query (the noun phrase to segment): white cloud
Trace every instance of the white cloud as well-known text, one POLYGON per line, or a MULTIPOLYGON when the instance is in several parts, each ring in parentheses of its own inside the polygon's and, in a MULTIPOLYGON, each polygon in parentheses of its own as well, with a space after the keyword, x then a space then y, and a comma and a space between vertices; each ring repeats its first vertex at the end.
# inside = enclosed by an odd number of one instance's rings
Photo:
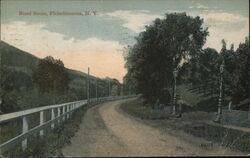
POLYGON ((139 10, 135 11, 127 10, 119 10, 109 13, 105 14, 112 17, 118 18, 124 21, 123 27, 127 28, 137 33, 138 33, 144 30, 144 26, 149 24, 154 20, 157 18, 161 18, 163 16, 157 15, 151 15, 149 14, 150 12, 146 10, 139 10))
POLYGON ((194 8, 201 9, 208 9, 208 7, 203 5, 199 3, 198 2, 195 6, 191 6, 188 8, 192 9, 194 8))
POLYGON ((104 77, 108 76, 116 78, 121 81, 123 76, 125 73, 124 62, 122 54, 119 50, 123 49, 123 45, 120 45, 118 41, 108 41, 104 40, 94 37, 83 40, 80 40, 72 38, 67 40, 63 34, 58 33, 49 31, 45 29, 46 24, 42 23, 36 23, 28 24, 22 21, 17 21, 11 23, 5 24, 1 24, 1 28, 2 40, 23 50, 31 53, 37 56, 42 58, 49 55, 53 56, 53 57, 62 59, 66 67, 79 70, 86 71, 87 66, 91 67, 91 73, 100 77, 104 77))
POLYGON ((207 39, 207 43, 206 43, 205 47, 211 47, 217 49, 219 52, 221 48, 221 40, 224 39, 227 41, 228 45, 234 43, 235 47, 237 48, 239 44, 239 43, 244 41, 245 37, 249 35, 249 18, 236 14, 229 13, 225 12, 208 12, 206 11, 198 15, 204 19, 204 22, 206 26, 208 26, 209 30, 208 30, 210 35, 207 39))
MULTIPOLYGON (((236 48, 239 44, 239 43, 244 41, 245 37, 249 35, 249 18, 238 14, 234 14, 226 12, 210 10, 206 10, 209 8, 199 3, 198 3, 192 8, 204 9, 201 11, 191 11, 189 14, 193 16, 199 16, 204 19, 204 26, 208 26, 210 35, 208 36, 207 41, 205 47, 211 47, 216 49, 219 51, 221 48, 221 39, 225 39, 229 45, 233 42, 236 48)), ((125 10, 119 10, 111 13, 105 14, 111 17, 115 17, 120 19, 124 21, 123 27, 127 28, 137 33, 138 33, 144 30, 144 26, 151 23, 155 18, 164 18, 159 14, 153 14, 148 11, 142 10, 133 11, 125 10)), ((175 10, 170 12, 176 12, 175 10)))
POLYGON ((249 19, 240 15, 233 14, 225 12, 214 12, 204 11, 204 12, 199 15, 204 18, 206 22, 211 24, 216 23, 232 23, 243 22, 249 19))

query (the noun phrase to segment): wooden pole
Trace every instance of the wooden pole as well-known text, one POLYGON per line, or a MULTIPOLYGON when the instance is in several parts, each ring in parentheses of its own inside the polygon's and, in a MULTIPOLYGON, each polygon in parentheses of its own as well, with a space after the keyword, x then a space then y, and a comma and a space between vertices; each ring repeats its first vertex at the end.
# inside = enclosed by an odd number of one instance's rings
POLYGON ((98 97, 98 86, 97 77, 96 79, 96 101, 98 97))
MULTIPOLYGON (((23 119, 22 132, 22 133, 26 133, 28 130, 28 123, 26 117, 27 116, 23 116, 22 121, 23 119)), ((27 138, 25 138, 22 142, 22 150, 25 151, 27 147, 27 138)))
POLYGON ((90 68, 88 66, 88 72, 87 85, 87 100, 89 104, 90 99, 89 101, 90 97, 90 93, 89 95, 90 86, 89 83, 90 79, 89 81, 90 75, 89 77, 90 73, 90 68))
POLYGON ((109 96, 111 96, 111 90, 110 79, 109 80, 109 96))

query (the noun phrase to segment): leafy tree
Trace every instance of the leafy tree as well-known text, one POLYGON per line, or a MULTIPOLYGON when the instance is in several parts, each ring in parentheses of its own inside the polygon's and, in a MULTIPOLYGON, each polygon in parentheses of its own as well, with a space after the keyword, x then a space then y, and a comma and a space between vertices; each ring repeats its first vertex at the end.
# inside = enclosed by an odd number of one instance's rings
POLYGON ((218 69, 220 62, 219 58, 220 56, 216 50, 211 48, 207 48, 202 51, 198 55, 187 62, 183 64, 183 65, 180 70, 183 79, 184 77, 187 83, 192 83, 193 87, 199 88, 199 93, 202 87, 203 90, 203 94, 208 94, 208 92, 213 95, 216 89, 218 82, 218 77, 219 69, 218 69))
POLYGON ((118 95, 120 95, 121 91, 121 83, 116 79, 112 79, 112 83, 111 81, 112 85, 111 94, 115 96, 118 95))
MULTIPOLYGON (((0 105, 0 112, 6 113, 16 111, 20 109, 17 105, 18 96, 17 95, 17 91, 20 85, 17 84, 19 80, 15 74, 20 74, 13 70, 8 68, 5 66, 1 66, 0 69, 0 80, 1 84, 0 87, 0 98, 1 102, 0 105)), ((22 80, 22 76, 19 77, 21 77, 20 79, 22 80)))
POLYGON ((249 38, 248 36, 245 40, 245 42, 240 44, 238 50, 237 48, 235 55, 236 53, 237 61, 236 59, 237 66, 234 73, 233 77, 234 77, 233 88, 232 97, 233 95, 233 102, 237 103, 245 99, 250 99, 250 61, 249 42, 249 38))
POLYGON ((2 103, 0 105, 0 112, 7 113, 16 111, 20 110, 20 107, 17 106, 17 102, 18 98, 17 93, 14 89, 14 91, 6 92, 2 94, 1 95, 1 99, 2 103))
POLYGON ((227 45, 225 41, 226 40, 222 40, 222 48, 219 54, 215 49, 207 48, 205 49, 194 58, 183 64, 181 68, 182 78, 185 79, 181 81, 192 83, 194 87, 203 87, 204 93, 206 93, 208 88, 210 89, 210 93, 212 96, 215 92, 219 93, 219 69, 224 59, 225 65, 223 75, 224 80, 223 85, 223 99, 225 99, 224 104, 226 100, 232 100, 234 105, 248 98, 250 98, 249 93, 250 86, 249 81, 250 76, 249 52, 249 38, 246 38, 245 42, 240 44, 236 51, 234 51, 234 46, 232 43, 230 49, 227 49, 227 45))
POLYGON ((234 46, 232 43, 230 49, 227 49, 225 40, 222 40, 222 48, 220 54, 220 63, 221 63, 223 59, 225 61, 224 78, 224 97, 227 97, 232 100, 234 104, 239 102, 249 97, 248 93, 249 85, 248 80, 249 82, 249 75, 248 77, 249 71, 249 62, 248 64, 249 56, 249 38, 246 38, 245 42, 240 44, 238 49, 234 52, 234 46))
POLYGON ((133 81, 136 88, 138 92, 142 94, 146 101, 151 102, 155 102, 157 98, 161 97, 164 94, 163 91, 171 86, 173 81, 173 69, 179 66, 180 62, 184 59, 188 60, 200 53, 201 50, 206 40, 206 36, 208 35, 207 28, 202 28, 203 20, 198 17, 191 17, 186 15, 186 13, 172 13, 166 15, 165 19, 156 19, 151 26, 146 26, 146 31, 140 33, 136 40, 137 42, 134 46, 129 48, 126 58, 126 68, 128 69, 128 73, 126 76, 127 80, 133 81))
POLYGON ((33 79, 33 81, 38 87, 41 92, 53 92, 62 93, 68 90, 69 81, 70 81, 66 70, 65 70, 63 62, 61 60, 57 60, 50 56, 41 59, 37 67, 34 71, 32 75, 33 79))
POLYGON ((0 87, 1 91, 8 92, 14 90, 14 83, 12 81, 14 80, 13 75, 11 75, 13 72, 14 71, 10 69, 5 66, 1 66, 0 68, 0 72, 1 78, 0 76, 1 85, 0 87))
POLYGON ((224 80, 223 94, 226 98, 226 96, 231 96, 232 94, 233 87, 237 74, 236 74, 239 68, 239 64, 238 62, 237 55, 234 50, 234 46, 232 43, 230 49, 226 49, 226 44, 225 40, 222 40, 222 48, 220 54, 220 64, 222 64, 222 60, 224 60, 225 64, 224 72, 223 73, 224 80))

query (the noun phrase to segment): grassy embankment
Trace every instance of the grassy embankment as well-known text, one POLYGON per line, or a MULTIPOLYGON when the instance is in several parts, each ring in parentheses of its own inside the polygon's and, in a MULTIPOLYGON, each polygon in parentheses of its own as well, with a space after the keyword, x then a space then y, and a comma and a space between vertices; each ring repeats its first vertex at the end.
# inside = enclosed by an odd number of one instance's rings
POLYGON ((222 146, 241 151, 246 152, 250 151, 250 133, 244 130, 240 130, 226 127, 213 124, 211 122, 214 117, 214 106, 217 100, 212 98, 211 96, 203 96, 198 94, 197 91, 191 89, 187 86, 183 85, 178 87, 178 92, 181 96, 180 100, 181 99, 188 103, 192 110, 183 114, 182 118, 177 119, 169 117, 170 115, 166 113, 160 113, 156 110, 153 110, 151 106, 145 105, 143 104, 143 100, 140 98, 130 101, 126 102, 121 105, 121 109, 132 116, 137 117, 142 119, 146 119, 152 123, 155 127, 164 128, 168 128, 174 130, 173 135, 179 136, 178 134, 180 131, 185 133, 190 134, 195 137, 199 137, 204 139, 213 144, 218 146, 222 146), (153 121, 153 119, 162 119, 157 121, 153 121), (208 99, 211 102, 207 102, 208 99))
POLYGON ((121 105, 121 109, 126 112, 130 114, 135 117, 138 117, 142 119, 159 119, 168 118, 168 115, 162 111, 158 110, 158 111, 152 109, 150 105, 145 105, 144 106, 143 101, 140 97, 139 99, 134 99, 131 101, 125 102, 125 103, 121 105))
MULTIPOLYGON (((88 98, 87 97, 87 74, 82 72, 77 71, 65 68, 70 78, 69 88, 68 92, 64 94, 46 93, 40 93, 35 85, 32 81, 32 73, 41 59, 37 57, 1 41, 0 44, 0 59, 1 63, 0 76, 1 83, 0 90, 0 95, 3 103, 0 106, 0 114, 18 111, 37 107, 74 101, 88 98)), ((31 156, 42 157, 46 157, 56 148, 69 140, 67 137, 72 134, 75 130, 76 123, 79 123, 77 113, 82 113, 78 111, 70 121, 66 121, 70 123, 57 128, 51 132, 42 139, 35 137, 30 139, 31 144, 28 150, 24 153, 21 152, 19 148, 9 153, 12 157, 26 157, 31 156), (73 120, 72 125, 71 120, 73 120)), ((0 144, 22 133, 22 119, 17 119, 13 121, 1 124, 0 137, 0 144)), ((98 81, 98 96, 105 96, 108 92, 108 85, 106 80, 90 76, 90 97, 95 96, 95 90, 96 78, 98 81)), ((29 124, 29 129, 35 126, 39 125, 39 113, 27 117, 29 124)), ((46 122, 50 119, 51 115, 49 110, 44 112, 46 122)))
MULTIPOLYGON (((217 110, 215 105, 216 105, 217 100, 215 99, 211 96, 204 96, 198 93, 197 89, 193 89, 188 85, 180 85, 178 86, 177 87, 177 93, 180 97, 179 96, 178 103, 180 100, 186 105, 182 107, 184 111, 188 111, 190 112, 195 111, 214 112, 217 110)), ((153 110, 151 105, 144 105, 142 99, 138 99, 125 105, 121 106, 122 109, 135 116, 139 117, 143 119, 157 119, 164 118, 168 117, 168 113, 164 112, 163 109, 155 110, 153 110)))
POLYGON ((11 152, 4 153, 4 156, 9 157, 16 157, 20 158, 33 157, 63 157, 63 155, 61 149, 66 145, 70 143, 70 139, 74 136, 78 129, 82 119, 86 111, 90 106, 86 106, 82 108, 81 108, 74 112, 72 116, 59 126, 56 123, 56 127, 53 130, 49 129, 44 130, 45 136, 44 134, 43 138, 38 137, 39 133, 33 136, 28 139, 28 147, 26 151, 22 152, 20 143, 15 149, 10 151, 11 152))

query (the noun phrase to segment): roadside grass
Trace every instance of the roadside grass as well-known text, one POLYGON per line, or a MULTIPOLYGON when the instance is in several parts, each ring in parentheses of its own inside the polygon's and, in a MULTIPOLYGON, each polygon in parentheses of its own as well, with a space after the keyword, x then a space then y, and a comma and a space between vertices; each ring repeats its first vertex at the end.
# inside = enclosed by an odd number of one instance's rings
POLYGON ((131 100, 125 102, 121 104, 121 109, 126 112, 130 114, 135 117, 139 117, 141 119, 161 119, 168 118, 169 116, 163 109, 159 110, 155 110, 151 108, 153 107, 149 105, 145 105, 143 100, 142 98, 139 98, 131 100))
MULTIPOLYGON (((193 108, 194 111, 200 111, 211 112, 215 112, 217 111, 218 99, 218 95, 216 94, 213 95, 209 94, 204 95, 203 93, 199 92, 197 88, 191 88, 193 87, 189 84, 183 84, 177 86, 177 95, 179 95, 179 100, 182 100, 183 103, 193 108)), ((223 106, 227 106, 228 102, 228 98, 225 98, 223 106)))
MULTIPOLYGON (((210 120, 207 118, 211 118, 217 110, 218 97, 217 96, 207 95, 209 96, 204 96, 200 93, 199 93, 197 89, 192 88, 192 86, 188 84, 178 85, 177 88, 177 94, 180 96, 179 101, 182 100, 182 103, 180 102, 182 105, 183 117, 186 117, 188 120, 193 121, 199 120, 200 117, 201 119, 202 120, 210 120)), ((170 114, 170 112, 166 110, 164 110, 164 107, 159 109, 153 109, 151 105, 148 105, 144 104, 144 102, 143 98, 139 98, 125 102, 121 105, 121 109, 130 114, 133 116, 138 117, 142 119, 160 119, 169 118, 170 114)), ((171 106, 167 108, 171 109, 171 106)), ((177 106, 177 111, 178 109, 178 104, 177 106)))
POLYGON ((199 93, 193 90, 192 90, 190 85, 178 85, 177 88, 177 93, 180 97, 180 100, 184 100, 186 102, 191 106, 194 106, 198 104, 202 98, 200 97, 199 93))
POLYGON ((28 139, 28 147, 26 151, 24 153, 21 149, 21 144, 12 150, 9 151, 3 154, 3 156, 10 157, 26 158, 27 157, 63 157, 63 155, 61 150, 65 145, 70 144, 70 140, 75 134, 75 133, 79 128, 79 126, 82 120, 82 118, 89 107, 90 106, 85 106, 74 112, 72 116, 62 124, 60 124, 60 126, 56 125, 56 126, 53 130, 49 129, 44 129, 45 135, 41 138, 39 137, 39 133, 36 134, 28 139))
POLYGON ((146 120, 150 122, 149 124, 157 128, 164 129, 169 129, 168 132, 174 136, 180 137, 189 141, 198 140, 198 142, 193 142, 201 147, 208 149, 213 147, 216 148, 224 147, 229 148, 236 151, 246 152, 250 151, 250 133, 242 130, 238 130, 229 128, 211 123, 213 117, 213 113, 209 112, 201 111, 196 111, 185 113, 184 112, 182 118, 175 118, 169 117, 170 115, 165 113, 165 117, 158 112, 154 110, 148 105, 144 105, 142 98, 138 98, 131 100, 127 101, 121 104, 120 108, 126 113, 135 117, 146 120), (197 139, 201 137, 202 141, 197 139))

